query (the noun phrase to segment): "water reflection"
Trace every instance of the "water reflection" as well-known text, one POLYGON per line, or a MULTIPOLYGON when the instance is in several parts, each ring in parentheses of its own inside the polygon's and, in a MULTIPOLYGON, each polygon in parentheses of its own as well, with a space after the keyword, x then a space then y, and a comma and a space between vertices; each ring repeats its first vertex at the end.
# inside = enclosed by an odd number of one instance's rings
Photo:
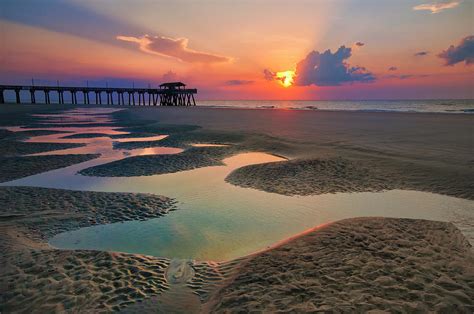
MULTIPOLYGON (((39 186, 44 187, 94 191, 152 193, 177 198, 179 209, 163 217, 143 222, 129 222, 90 227, 57 235, 49 242, 55 247, 73 249, 93 249, 140 253, 164 257, 220 261, 239 257, 262 249, 314 226, 345 218, 364 216, 375 216, 420 218, 445 221, 455 221, 467 233, 472 232, 472 227, 462 221, 474 221, 474 202, 430 193, 397 190, 380 193, 327 194, 318 196, 290 197, 231 185, 223 181, 230 172, 242 166, 259 163, 281 161, 280 157, 259 153, 244 153, 224 160, 225 166, 208 167, 170 174, 136 177, 120 177, 108 178, 77 175, 77 171, 95 165, 122 158, 125 152, 131 155, 180 152, 177 148, 155 148, 136 150, 113 150, 111 138, 104 138, 66 140, 71 143, 80 140, 88 146, 63 151, 89 153, 100 152, 103 156, 97 159, 2 184, 7 185, 39 186)), ((32 138, 31 141, 53 139, 55 135, 32 138)), ((121 132, 110 128, 107 132, 121 132)), ((58 136, 53 140, 62 140, 58 136)))
POLYGON ((174 197, 179 201, 179 209, 164 217, 143 222, 129 222, 85 228, 55 236, 50 243, 57 248, 111 250, 173 258, 190 258, 204 260, 225 260, 252 253, 316 225, 345 218, 364 216, 377 216, 419 218, 450 221, 459 216, 474 220, 474 207, 471 201, 428 193, 409 191, 392 191, 377 193, 332 194, 316 196, 291 197, 234 186, 223 181, 229 172, 244 165, 282 160, 278 157, 260 153, 246 153, 224 160, 225 166, 209 167, 171 174, 140 177, 114 178, 101 178, 76 175, 77 170, 94 165, 93 161, 14 181, 8 184, 95 191, 152 193, 174 197))

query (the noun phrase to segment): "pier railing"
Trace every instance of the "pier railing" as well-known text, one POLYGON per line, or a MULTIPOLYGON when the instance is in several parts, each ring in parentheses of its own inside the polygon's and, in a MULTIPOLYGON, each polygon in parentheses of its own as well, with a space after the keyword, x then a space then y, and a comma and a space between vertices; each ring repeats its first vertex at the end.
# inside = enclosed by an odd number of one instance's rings
POLYGON ((15 103, 37 103, 36 96, 39 93, 44 95, 44 103, 51 104, 51 94, 57 94, 57 103, 61 104, 65 104, 65 95, 70 97, 70 104, 78 104, 78 94, 83 94, 83 104, 133 105, 164 106, 196 106, 194 96, 197 92, 197 89, 186 89, 184 83, 177 83, 167 83, 160 85, 160 88, 132 88, 90 87, 43 86, 2 85, 0 85, 0 103, 5 103, 4 91, 15 91, 15 103), (21 98, 22 91, 29 91, 29 102, 24 102, 25 98, 21 98), (117 101, 118 102, 114 103, 114 95, 117 101))

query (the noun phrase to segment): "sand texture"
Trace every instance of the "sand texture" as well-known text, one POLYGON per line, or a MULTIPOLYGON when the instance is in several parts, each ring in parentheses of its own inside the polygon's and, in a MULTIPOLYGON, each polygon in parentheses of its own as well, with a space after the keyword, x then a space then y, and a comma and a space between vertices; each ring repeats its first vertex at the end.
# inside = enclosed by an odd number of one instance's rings
POLYGON ((119 149, 132 149, 154 147, 176 147, 185 149, 189 148, 194 144, 216 144, 231 145, 243 151, 256 151, 291 156, 301 147, 293 145, 292 141, 263 134, 245 132, 241 132, 201 129, 200 127, 192 125, 170 125, 159 123, 154 123, 138 127, 126 128, 122 130, 131 132, 131 135, 114 135, 110 138, 137 137, 144 137, 167 134, 169 136, 159 141, 151 141, 129 142, 114 143, 114 148, 119 149))
POLYGON ((47 106, 29 105, 24 104, 20 105, 14 104, 2 104, 1 110, 0 121, 0 126, 15 126, 24 125, 30 123, 35 123, 40 119, 30 114, 47 114, 56 113, 71 107, 67 105, 56 105, 56 104, 47 106))
MULTIPOLYGON (((43 129, 14 132, 4 129, 0 129, 0 182, 4 182, 60 168, 93 159, 100 156, 96 154, 66 155, 30 156, 24 156, 27 155, 64 149, 81 147, 85 145, 80 143, 50 143, 28 142, 22 142, 29 137, 62 133, 68 134, 67 132, 44 130, 43 129)), ((29 118, 24 116, 22 121, 32 121, 33 118, 29 118)), ((21 124, 17 117, 13 120, 21 124)), ((0 123, 4 121, 0 118, 0 123)))
POLYGON ((84 144, 78 143, 50 143, 28 142, 2 140, 0 143, 0 155, 6 157, 26 155, 65 149, 71 148, 75 148, 84 146, 84 144))
POLYGON ((210 262, 203 262, 188 260, 172 259, 169 263, 166 269, 165 274, 167 285, 167 289, 157 296, 152 297, 143 301, 128 306, 121 312, 128 313, 204 313, 208 312, 206 303, 209 301, 210 296, 226 282, 234 275, 237 266, 241 263, 241 259, 234 260, 229 262, 220 263, 210 262))
POLYGON ((121 122, 119 123, 134 121, 143 121, 140 125, 129 126, 125 126, 122 130, 133 133, 139 133, 164 134, 175 134, 184 132, 188 132, 200 129, 200 127, 198 126, 187 124, 186 125, 180 124, 174 124, 156 123, 156 121, 151 120, 145 121, 142 119, 136 120, 134 116, 132 119, 132 111, 124 111, 117 113, 113 113, 113 116, 121 122))
MULTIPOLYGON (((118 149, 128 149, 143 148, 161 146, 170 147, 187 148, 191 144, 199 143, 222 144, 236 144, 240 143, 245 139, 245 135, 228 132, 206 131, 198 130, 196 131, 185 131, 177 133, 173 133, 165 139, 158 141, 134 142, 127 142, 117 143, 113 146, 118 149)), ((156 134, 167 134, 165 128, 163 131, 156 134)))
POLYGON ((0 157, 0 182, 5 182, 24 177, 44 172, 69 166, 78 163, 84 162, 99 157, 99 154, 79 154, 75 155, 58 155, 36 156, 14 157, 0 157))
MULTIPOLYGON (((61 232, 94 225, 159 217, 175 209, 175 201, 166 197, 142 194, 89 192, 27 187, 0 187, 0 251, 0 312, 107 312, 120 310, 133 313, 154 312, 363 312, 367 311, 474 313, 474 253, 467 240, 452 224, 432 221, 388 218, 359 218, 340 221, 308 231, 265 251, 223 263, 172 259, 111 252, 55 250, 46 243, 49 238, 61 232)), ((83 170, 80 174, 96 176, 132 176, 168 173, 222 164, 222 159, 241 152, 265 152, 287 157, 288 161, 243 167, 230 174, 226 181, 236 185, 287 195, 303 195, 341 192, 378 191, 388 189, 412 189, 474 199, 472 144, 473 116, 466 115, 361 113, 306 111, 182 108, 133 108, 113 113, 111 123, 73 124, 54 124, 55 127, 73 127, 114 126, 132 134, 109 136, 115 138, 170 135, 161 141, 129 142, 115 144, 116 148, 128 149, 161 146, 179 147, 187 150, 179 154, 131 157, 83 170), (226 147, 189 147, 195 143, 230 144, 226 147)), ((19 142, 29 136, 42 134, 45 120, 28 115, 32 113, 54 113, 71 106, 55 106, 3 105, 0 125, 31 125, 39 130, 13 133, 1 130, 0 182, 70 165, 97 157, 97 155, 23 156, 24 154, 66 147, 19 142)))
POLYGON ((105 164, 96 166, 82 170, 80 174, 84 175, 104 177, 148 176, 157 174, 172 173, 180 171, 189 170, 203 167, 223 165, 221 160, 234 154, 239 150, 230 147, 197 147, 191 148, 181 153, 169 155, 151 155, 130 157, 105 164))
POLYGON ((44 130, 38 129, 40 130, 29 130, 13 132, 6 129, 0 129, 0 139, 3 140, 16 140, 16 141, 28 139, 28 138, 36 136, 40 136, 65 133, 63 134, 66 134, 71 132, 64 131, 44 130))
POLYGON ((211 304, 213 312, 321 312, 366 312, 372 310, 395 312, 417 312, 470 313, 474 312, 474 254, 468 242, 452 224, 432 221, 383 218, 357 218, 340 221, 314 230, 277 247, 250 257, 240 268, 234 280, 218 293, 211 304))
MULTIPOLYGON (((83 127, 112 127, 116 125, 115 121, 110 122, 88 123, 87 124, 83 123, 71 123, 73 122, 61 123, 47 124, 48 126, 52 126, 58 128, 62 128, 83 127)), ((45 127, 45 123, 32 123, 24 125, 24 127, 34 129, 40 129, 45 127)))
MULTIPOLYGON (((310 111, 201 108, 190 110, 186 108, 142 108, 130 111, 133 119, 143 119, 154 120, 160 123, 191 124, 201 126, 200 132, 213 129, 213 133, 233 133, 246 136, 237 144, 249 151, 267 152, 297 161, 288 164, 282 163, 277 166, 256 165, 238 170, 229 178, 229 182, 245 186, 288 195, 301 194, 301 195, 318 194, 321 190, 348 191, 366 190, 366 184, 371 188, 374 183, 378 189, 380 176, 384 181, 380 187, 414 190, 437 193, 470 199, 474 199, 474 182, 473 135, 474 116, 464 114, 398 113, 310 111), (358 169, 368 168, 371 170, 368 184, 354 177, 342 178, 337 179, 345 185, 341 187, 334 186, 322 189, 314 171, 321 168, 319 160, 327 160, 338 169, 341 160, 345 160, 358 169), (307 160, 313 160, 318 166, 309 168, 307 160), (272 179, 264 178, 263 174, 271 171, 272 179), (303 174, 303 168, 310 173, 303 174), (296 184, 295 180, 303 180, 296 184)), ((337 173, 327 173, 333 168, 329 166, 323 170, 325 178, 338 177, 337 173)))
POLYGON ((108 134, 96 133, 78 133, 80 134, 76 134, 68 135, 61 138, 68 139, 75 139, 92 138, 105 137, 109 137, 109 135, 108 134))
POLYGON ((0 192, 0 201, 2 208, 0 219, 0 228, 2 235, 0 246, 2 253, 0 263, 0 312, 12 312, 77 311, 116 310, 130 304, 159 294, 168 287, 164 274, 169 262, 165 259, 129 254, 89 251, 63 251, 51 249, 44 240, 58 233, 86 226, 130 220, 140 220, 158 217, 175 209, 174 200, 165 197, 145 194, 87 192, 28 187, 1 187, 0 192))
POLYGON ((373 173, 370 168, 362 166, 343 158, 327 159, 295 160, 253 165, 242 167, 235 170, 226 178, 226 181, 237 186, 255 188, 269 192, 287 195, 301 195, 320 194, 342 192, 351 192, 380 191, 388 188, 389 186, 385 179, 373 173))
POLYGON ((19 253, 5 265, 2 265, 1 286, 1 301, 0 310, 5 313, 18 312, 33 312, 37 313, 52 312, 90 312, 119 310, 127 305, 159 294, 167 288, 164 272, 168 264, 168 260, 137 255, 91 251, 26 250, 19 253))
POLYGON ((132 220, 144 220, 159 217, 175 209, 175 200, 166 197, 148 194, 120 193, 92 192, 30 187, 0 187, 0 202, 3 208, 1 218, 10 224, 19 225, 28 229, 30 235, 36 235, 42 238, 50 237, 58 233, 86 226, 132 220))
POLYGON ((0 240, 0 312, 88 312, 125 310, 129 312, 157 311, 166 312, 182 309, 186 313, 199 312, 211 294, 227 280, 240 260, 223 263, 196 262, 189 260, 178 260, 132 254, 83 250, 56 250, 48 246, 45 241, 54 234, 85 226, 137 219, 147 219, 161 216, 174 208, 174 202, 170 198, 143 194, 84 192, 41 188, 9 187, 0 189, 0 203, 4 204, 0 221, 2 236, 0 240))
POLYGON ((85 145, 80 143, 51 143, 29 142, 22 142, 32 136, 37 136, 55 134, 64 132, 60 132, 45 130, 36 130, 13 132, 4 129, 0 129, 0 156, 5 157, 20 156, 64 149, 81 147, 85 145))
POLYGON ((474 200, 474 171, 463 172, 442 168, 435 168, 420 164, 400 161, 396 162, 388 160, 359 160, 352 158, 332 157, 334 158, 302 159, 246 166, 235 170, 225 180, 237 186, 253 188, 269 192, 287 195, 305 195, 344 192, 372 192, 396 189, 426 191, 474 200))
POLYGON ((146 141, 114 142, 114 149, 133 149, 153 147, 176 147, 186 149, 183 153, 171 155, 157 155, 135 156, 93 167, 80 171, 81 175, 114 177, 133 176, 144 176, 169 173, 205 167, 222 165, 222 160, 233 155, 250 151, 267 153, 279 155, 291 155, 295 150, 290 141, 260 134, 226 132, 207 130, 202 130, 191 125, 176 126, 152 124, 144 126, 123 129, 132 132, 128 137, 133 137, 137 134, 142 135, 155 134, 169 134, 169 136, 159 141, 146 141), (199 143, 225 145, 221 147, 192 147, 192 144, 201 144, 199 143), (135 132, 147 132, 145 133, 133 133, 135 132))

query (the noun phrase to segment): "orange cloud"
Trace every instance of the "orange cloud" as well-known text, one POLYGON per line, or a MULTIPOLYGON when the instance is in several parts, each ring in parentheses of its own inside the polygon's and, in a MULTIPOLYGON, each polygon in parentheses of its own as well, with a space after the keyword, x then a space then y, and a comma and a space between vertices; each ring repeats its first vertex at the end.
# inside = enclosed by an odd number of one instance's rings
POLYGON ((450 9, 456 7, 460 4, 461 1, 457 0, 446 0, 446 1, 430 3, 422 4, 413 7, 413 10, 424 10, 431 11, 432 14, 435 14, 447 9, 450 9))
POLYGON ((115 39, 128 42, 137 43, 141 51, 151 54, 175 58, 182 61, 192 63, 220 63, 229 62, 231 59, 227 57, 194 50, 188 48, 188 39, 184 38, 173 38, 161 36, 156 36, 144 35, 140 37, 124 36, 117 36, 115 39))

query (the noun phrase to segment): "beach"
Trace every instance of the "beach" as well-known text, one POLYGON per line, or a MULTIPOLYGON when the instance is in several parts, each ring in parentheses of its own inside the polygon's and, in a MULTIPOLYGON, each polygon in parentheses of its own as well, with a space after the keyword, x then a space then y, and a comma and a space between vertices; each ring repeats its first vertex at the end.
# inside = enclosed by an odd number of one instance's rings
POLYGON ((453 312, 470 313, 473 308, 472 300, 474 296, 472 287, 474 255, 471 247, 460 233, 452 225, 431 221, 377 218, 360 218, 340 221, 320 227, 298 236, 270 250, 251 257, 241 265, 232 282, 219 291, 212 306, 212 312, 276 312, 280 311, 309 312, 364 312, 372 310, 394 312, 453 312))
MULTIPOLYGON (((125 110, 90 114, 84 106, 46 105, 10 105, 2 105, 1 128, 25 126, 31 131, 3 131, 2 136, 2 165, 0 195, 2 240, 1 275, 1 312, 70 311, 225 312, 328 311, 473 312, 474 296, 474 223, 471 218, 474 197, 473 140, 474 116, 467 114, 375 112, 342 112, 315 110, 190 108, 102 107, 125 110), (464 207, 456 219, 447 216, 441 221, 429 220, 429 209, 423 209, 425 220, 411 217, 386 218, 382 210, 379 217, 357 217, 310 226, 301 232, 285 231, 286 238, 268 238, 258 250, 225 260, 212 260, 148 255, 125 251, 54 248, 49 243, 51 238, 65 233, 101 226, 156 221, 189 216, 193 203, 205 199, 202 208, 214 205, 222 212, 236 194, 251 198, 254 194, 283 205, 307 197, 305 208, 324 198, 366 194, 381 198, 388 191, 412 191, 446 198, 447 210, 459 204, 464 207), (223 198, 212 190, 197 196, 184 188, 175 193, 160 180, 164 175, 172 182, 192 182, 202 186, 213 177, 212 169, 220 169, 217 184, 225 186, 230 193, 223 198), (55 115, 74 108, 80 111, 76 120, 31 115, 55 115), (46 130, 57 126, 80 128, 81 132, 46 130), (125 191, 125 180, 139 180, 129 193, 125 191), (102 151, 84 151, 83 148, 110 145, 102 151), (51 178, 72 178, 57 187, 51 178), (238 156, 254 157, 256 161, 244 163, 238 156), (100 120, 86 122, 88 114, 100 120)), ((286 209, 289 223, 295 223, 289 207, 275 213, 255 207, 244 210, 247 220, 262 219, 270 225, 284 219, 286 209)), ((400 208, 400 213, 415 212, 423 205, 412 201, 413 208, 400 208)), ((173 224, 179 231, 169 237, 194 231, 173 224)), ((239 241, 214 245, 239 248, 239 241)), ((442 217, 442 208, 432 212, 434 217, 442 217)), ((323 213, 307 211, 305 218, 323 213)), ((212 240, 217 229, 205 235, 212 240)), ((218 223, 227 224, 225 215, 218 223)))
MULTIPOLYGON (((474 128, 472 115, 459 115, 435 113, 397 113, 329 111, 226 109, 202 108, 195 110, 187 108, 147 108, 143 107, 132 112, 134 117, 151 119, 164 123, 199 125, 206 129, 249 134, 263 134, 268 137, 260 141, 261 137, 254 136, 252 140, 256 149, 268 151, 296 160, 313 160, 319 164, 340 164, 349 163, 356 167, 372 168, 375 176, 381 177, 385 184, 380 184, 378 188, 401 188, 427 191, 473 199, 474 177, 472 153, 474 128)), ((267 183, 265 178, 257 178, 259 172, 250 171, 254 177, 246 176, 244 185, 269 190, 277 188, 271 185, 282 184, 288 186, 284 180, 280 183, 276 180, 267 183)), ((304 194, 317 192, 317 188, 306 187, 300 192, 291 191, 291 189, 282 193, 304 194)), ((247 172, 243 169, 231 178, 236 184, 243 180, 242 175, 247 172)), ((280 176, 277 168, 270 170, 280 176)), ((304 182, 311 180, 303 177, 304 182)), ((263 165, 254 170, 259 171, 263 165)), ((296 165, 296 161, 288 166, 296 165)), ((304 161, 300 167, 304 168, 304 161)), ((254 148, 250 142, 249 147, 254 148)))

